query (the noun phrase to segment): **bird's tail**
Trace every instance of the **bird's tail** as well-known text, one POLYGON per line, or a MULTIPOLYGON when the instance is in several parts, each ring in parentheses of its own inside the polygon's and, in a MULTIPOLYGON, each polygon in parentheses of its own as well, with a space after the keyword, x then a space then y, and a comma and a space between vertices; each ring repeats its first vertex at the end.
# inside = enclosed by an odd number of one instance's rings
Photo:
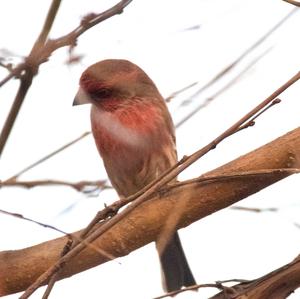
POLYGON ((160 261, 162 269, 163 283, 165 291, 169 292, 181 289, 182 286, 188 286, 195 285, 196 282, 191 271, 186 258, 177 232, 170 238, 170 240, 160 255, 160 261))

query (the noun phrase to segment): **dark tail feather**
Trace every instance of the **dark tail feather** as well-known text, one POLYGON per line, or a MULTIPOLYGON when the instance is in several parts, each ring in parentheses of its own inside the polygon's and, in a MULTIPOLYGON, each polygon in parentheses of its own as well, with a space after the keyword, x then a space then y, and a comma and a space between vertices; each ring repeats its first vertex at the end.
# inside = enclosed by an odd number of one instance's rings
POLYGON ((169 292, 181 289, 182 286, 188 286, 195 285, 196 282, 190 269, 182 247, 177 231, 172 237, 162 253, 160 255, 160 260, 162 268, 163 282, 165 291, 169 292))

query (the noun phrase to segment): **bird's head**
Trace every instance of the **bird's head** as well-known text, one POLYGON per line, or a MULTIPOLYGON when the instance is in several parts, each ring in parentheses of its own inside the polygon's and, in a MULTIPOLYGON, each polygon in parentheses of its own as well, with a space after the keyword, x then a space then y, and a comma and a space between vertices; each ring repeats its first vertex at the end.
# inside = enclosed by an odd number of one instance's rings
POLYGON ((109 59, 98 62, 92 65, 85 70, 81 76, 79 84, 80 86, 78 92, 75 97, 74 105, 90 103, 105 110, 109 110, 117 108, 120 105, 131 104, 127 102, 141 98, 157 96, 159 93, 154 83, 143 70, 136 65, 127 60, 113 59, 109 59))

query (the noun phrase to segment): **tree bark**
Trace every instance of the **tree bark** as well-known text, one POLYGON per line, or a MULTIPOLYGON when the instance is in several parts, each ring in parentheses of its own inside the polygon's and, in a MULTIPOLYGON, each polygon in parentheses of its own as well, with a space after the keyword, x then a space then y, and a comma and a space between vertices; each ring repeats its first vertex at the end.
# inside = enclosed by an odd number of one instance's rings
POLYGON ((295 289, 299 287, 300 283, 300 259, 298 256, 294 261, 279 268, 257 279, 244 283, 238 284, 217 294, 209 299, 262 299, 269 298, 284 299, 288 297, 295 289))
MULTIPOLYGON (((98 247, 116 257, 121 257, 157 239, 161 233, 169 216, 177 215, 177 229, 184 227, 198 220, 230 205, 286 177, 292 173, 285 171, 278 171, 278 169, 295 168, 300 168, 300 127, 285 135, 255 150, 192 181, 167 186, 163 191, 153 195, 151 199, 140 206, 108 231, 97 239, 93 244, 98 247), (220 179, 202 182, 203 178, 210 176, 224 176, 220 179), (248 175, 241 175, 246 172, 259 172, 268 170, 268 174, 248 175), (180 215, 176 210, 176 206, 180 208, 180 215), (226 178, 226 175, 234 175, 226 178)), ((25 249, 0 252, 0 296, 15 293, 25 289, 58 260, 62 249, 67 241, 67 237, 61 237, 25 249)), ((60 278, 68 277, 108 261, 107 257, 102 256, 91 248, 87 248, 66 265, 63 270, 60 278)))

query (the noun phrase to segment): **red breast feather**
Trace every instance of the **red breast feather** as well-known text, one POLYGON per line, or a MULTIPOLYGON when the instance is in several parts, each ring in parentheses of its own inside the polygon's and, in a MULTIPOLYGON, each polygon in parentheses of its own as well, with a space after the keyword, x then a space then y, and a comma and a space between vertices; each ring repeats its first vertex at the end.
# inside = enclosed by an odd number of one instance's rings
MULTIPOLYGON (((172 119, 162 98, 145 100, 137 99, 131 99, 129 104, 123 104, 119 108, 112 111, 106 111, 98 106, 92 106, 91 117, 92 130, 98 150, 103 159, 106 170, 113 186, 121 196, 127 196, 136 192, 156 178, 158 175, 171 166, 176 163, 177 159, 172 119)), ((110 104, 113 102, 110 98, 110 104)))

